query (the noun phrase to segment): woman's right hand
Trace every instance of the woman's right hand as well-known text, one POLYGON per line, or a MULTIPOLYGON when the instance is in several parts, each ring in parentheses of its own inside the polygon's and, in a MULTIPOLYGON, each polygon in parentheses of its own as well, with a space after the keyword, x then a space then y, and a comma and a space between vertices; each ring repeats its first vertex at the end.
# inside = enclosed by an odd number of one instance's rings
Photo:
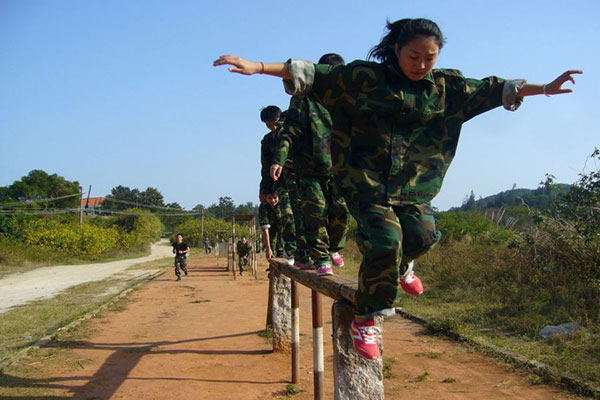
POLYGON ((272 164, 270 168, 270 174, 273 181, 277 181, 282 173, 283 167, 277 164, 272 164))
POLYGON ((231 72, 237 73, 245 75, 250 75, 255 74, 261 72, 262 67, 261 63, 254 62, 246 60, 240 57, 233 55, 221 55, 218 59, 213 62, 213 66, 230 65, 233 66, 227 69, 231 72))

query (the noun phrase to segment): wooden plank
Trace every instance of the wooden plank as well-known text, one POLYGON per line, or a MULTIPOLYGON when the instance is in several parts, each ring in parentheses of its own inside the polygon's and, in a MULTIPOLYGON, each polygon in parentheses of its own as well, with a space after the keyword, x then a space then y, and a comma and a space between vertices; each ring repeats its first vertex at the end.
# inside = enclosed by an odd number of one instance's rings
POLYGON ((351 279, 344 277, 335 275, 331 276, 318 276, 315 270, 304 270, 288 265, 285 259, 279 258, 273 258, 269 260, 271 266, 275 268, 282 274, 316 291, 336 300, 345 300, 355 305, 356 292, 358 287, 358 283, 351 279))

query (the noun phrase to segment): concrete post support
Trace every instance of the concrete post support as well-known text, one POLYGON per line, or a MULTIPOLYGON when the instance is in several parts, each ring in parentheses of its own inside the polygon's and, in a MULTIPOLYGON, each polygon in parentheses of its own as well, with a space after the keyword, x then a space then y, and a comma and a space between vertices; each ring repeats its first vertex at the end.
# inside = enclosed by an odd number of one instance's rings
POLYGON ((281 274, 273 268, 271 270, 273 286, 272 320, 273 326, 273 351, 278 352, 291 353, 291 301, 292 297, 291 292, 291 279, 281 274))
MULTIPOLYGON (((375 360, 368 360, 358 355, 353 348, 353 341, 349 331, 350 325, 354 317, 352 306, 348 302, 338 301, 332 305, 334 361, 333 369, 334 375, 334 395, 336 400, 384 400, 383 363, 381 359, 375 360)), ((382 328, 383 317, 376 317, 377 327, 382 328)), ((380 335, 379 340, 381 350, 383 350, 383 343, 380 335)))

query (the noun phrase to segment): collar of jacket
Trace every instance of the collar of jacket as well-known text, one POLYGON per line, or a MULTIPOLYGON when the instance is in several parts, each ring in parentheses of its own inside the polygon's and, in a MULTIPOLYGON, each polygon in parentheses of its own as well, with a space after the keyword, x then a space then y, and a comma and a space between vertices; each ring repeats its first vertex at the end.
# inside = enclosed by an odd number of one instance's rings
POLYGON ((432 71, 429 71, 425 76, 425 77, 418 81, 412 81, 403 73, 396 60, 392 61, 388 61, 386 64, 389 70, 391 70, 393 74, 400 77, 401 79, 409 81, 413 83, 416 83, 424 81, 431 83, 432 85, 436 85, 434 80, 432 71))

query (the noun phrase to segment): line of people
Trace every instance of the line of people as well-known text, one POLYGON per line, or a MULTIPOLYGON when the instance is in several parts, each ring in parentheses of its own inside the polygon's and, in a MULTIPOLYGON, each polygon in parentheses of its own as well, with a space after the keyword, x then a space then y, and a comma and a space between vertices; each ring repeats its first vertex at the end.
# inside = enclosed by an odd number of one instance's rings
MULTIPOLYGON (((567 94, 573 89, 561 87, 568 81, 575 83, 573 75, 583 73, 579 70, 568 70, 548 84, 531 84, 523 79, 508 80, 493 76, 482 79, 465 78, 459 70, 434 68, 445 40, 436 22, 420 18, 400 20, 387 24, 387 34, 368 54, 375 62, 357 60, 347 65, 291 59, 280 63, 253 62, 234 55, 221 55, 213 65, 230 65, 229 71, 246 75, 263 74, 283 78, 286 92, 293 96, 287 114, 266 108, 260 116, 272 132, 263 139, 263 146, 273 149, 262 162, 261 202, 270 205, 263 213, 264 226, 270 226, 272 221, 286 221, 283 217, 270 219, 269 213, 284 215, 299 197, 291 195, 287 182, 296 183, 290 175, 306 166, 315 167, 303 158, 303 143, 314 148, 315 142, 300 142, 307 132, 331 132, 330 149, 333 179, 318 169, 316 176, 298 179, 299 185, 307 194, 315 187, 324 188, 320 180, 332 180, 358 224, 357 242, 363 255, 359 273, 356 313, 351 328, 355 351, 367 358, 379 358, 378 330, 374 321, 375 315, 392 315, 400 286, 409 292, 423 291, 420 281, 414 274, 413 261, 433 247, 440 240, 430 203, 439 191, 448 168, 454 157, 463 123, 480 114, 500 106, 514 112, 526 96, 567 94), (296 163, 289 163, 290 151, 296 163)), ((300 245, 282 249, 300 260, 299 266, 307 261, 300 245)), ((303 200, 306 206, 299 211, 305 221, 315 216, 313 204, 303 200)), ((323 263, 319 258, 324 253, 311 250, 312 261, 323 263)), ((279 252, 280 247, 268 248, 268 255, 279 252)), ((304 226, 305 237, 313 226, 304 226)), ((318 196, 321 205, 325 196, 318 196)), ((296 221, 296 230, 301 222, 296 221)))

